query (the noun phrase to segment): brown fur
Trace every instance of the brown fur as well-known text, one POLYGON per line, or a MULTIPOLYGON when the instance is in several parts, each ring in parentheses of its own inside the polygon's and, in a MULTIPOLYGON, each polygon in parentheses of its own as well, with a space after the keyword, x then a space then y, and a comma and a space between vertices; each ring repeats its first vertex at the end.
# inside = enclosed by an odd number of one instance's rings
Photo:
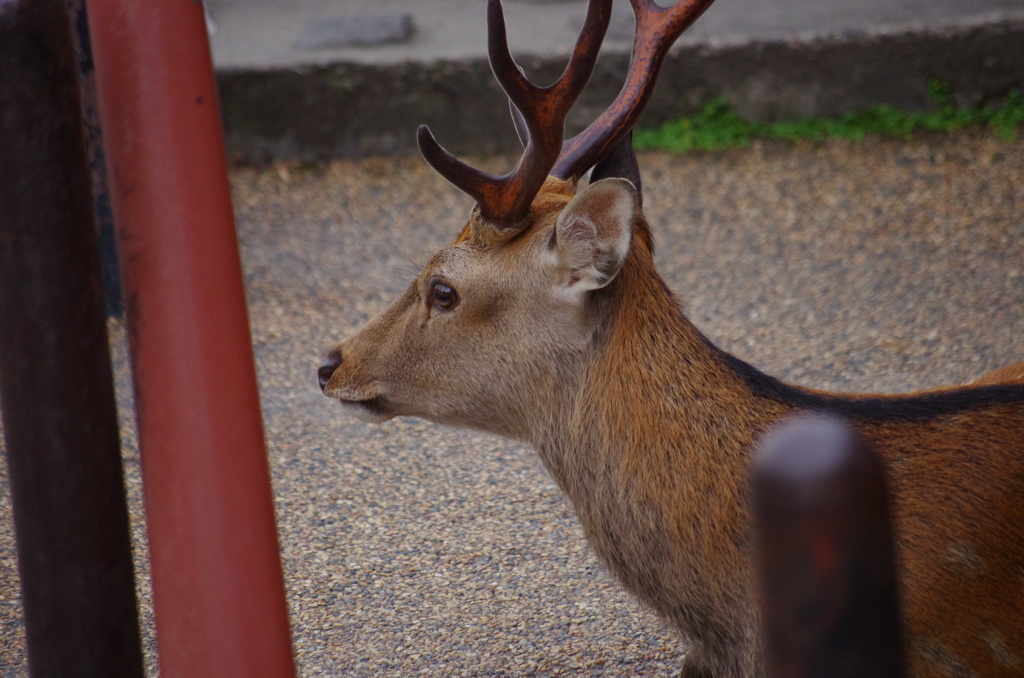
POLYGON ((1024 383, 1024 361, 1020 361, 991 371, 973 380, 970 385, 987 385, 1017 383, 1024 383))
MULTIPOLYGON (((762 675, 752 580, 746 489, 749 460, 755 443, 766 430, 788 414, 809 409, 834 411, 849 417, 884 458, 891 484, 912 671, 914 676, 1024 676, 1024 385, 994 385, 906 396, 839 396, 788 386, 762 374, 712 346, 688 320, 653 266, 651 231, 638 209, 626 261, 610 283, 585 295, 579 309, 549 296, 565 272, 537 264, 550 249, 556 220, 573 195, 573 185, 550 179, 534 203, 531 224, 514 238, 501 237, 474 216, 453 245, 436 255, 406 294, 359 333, 338 345, 343 360, 324 391, 381 420, 400 414, 488 430, 529 441, 572 502, 590 543, 625 587, 674 624, 697 646, 687 658, 683 674, 741 678, 762 675), (438 274, 460 290, 458 310, 442 315, 424 302, 424 291, 438 274)), ((1015 372, 978 383, 996 384, 1015 372)))

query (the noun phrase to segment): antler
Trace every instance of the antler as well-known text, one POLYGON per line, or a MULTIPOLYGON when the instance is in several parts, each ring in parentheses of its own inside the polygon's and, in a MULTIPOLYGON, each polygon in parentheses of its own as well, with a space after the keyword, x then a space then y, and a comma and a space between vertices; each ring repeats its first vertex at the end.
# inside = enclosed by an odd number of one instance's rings
POLYGON ((635 28, 633 49, 625 83, 611 106, 582 132, 565 143, 551 174, 564 179, 580 177, 631 130, 652 95, 658 73, 671 45, 711 4, 714 0, 681 0, 671 7, 662 8, 652 0, 630 0, 635 16, 635 28))
POLYGON ((418 129, 418 142, 425 159, 448 180, 477 200, 482 216, 501 228, 511 228, 529 212, 530 204, 549 173, 562 179, 579 178, 631 130, 652 95, 656 78, 668 50, 678 36, 698 18, 713 0, 681 0, 671 8, 662 8, 652 0, 630 0, 636 19, 633 50, 625 84, 611 106, 586 129, 563 145, 564 123, 566 115, 589 80, 610 18, 611 0, 590 0, 587 16, 568 65, 559 80, 550 87, 540 88, 529 82, 510 55, 500 0, 488 0, 488 52, 492 70, 509 98, 518 131, 525 147, 521 160, 509 174, 498 177, 466 165, 441 147, 425 125, 418 129))
POLYGON ((476 199, 483 217, 502 228, 511 227, 529 212, 530 204, 557 160, 562 147, 565 116, 590 79, 602 41, 610 20, 611 0, 591 0, 586 19, 569 62, 561 77, 550 87, 540 88, 530 82, 515 63, 509 51, 502 9, 500 0, 488 0, 488 52, 492 71, 514 106, 522 111, 529 137, 524 153, 518 165, 508 174, 498 177, 471 167, 454 157, 440 146, 426 126, 420 126, 417 139, 421 151, 428 163, 451 182, 476 199))

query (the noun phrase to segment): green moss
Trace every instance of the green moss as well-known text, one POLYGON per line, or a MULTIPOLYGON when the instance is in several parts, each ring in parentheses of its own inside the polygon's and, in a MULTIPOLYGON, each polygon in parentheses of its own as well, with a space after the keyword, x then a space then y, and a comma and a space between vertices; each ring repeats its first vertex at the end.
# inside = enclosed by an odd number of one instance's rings
POLYGON ((732 110, 724 98, 713 99, 696 115, 665 124, 656 129, 637 130, 634 135, 634 146, 639 150, 663 150, 679 153, 701 150, 717 150, 747 146, 755 139, 794 140, 820 140, 828 138, 860 140, 869 135, 904 138, 919 130, 938 131, 953 131, 974 126, 988 126, 999 139, 1013 140, 1024 121, 1024 96, 1014 90, 999 104, 976 107, 959 107, 953 103, 949 86, 933 80, 929 85, 929 92, 936 105, 936 111, 927 113, 906 112, 884 105, 874 106, 866 110, 847 114, 838 118, 809 118, 772 122, 758 122, 745 120, 732 110))

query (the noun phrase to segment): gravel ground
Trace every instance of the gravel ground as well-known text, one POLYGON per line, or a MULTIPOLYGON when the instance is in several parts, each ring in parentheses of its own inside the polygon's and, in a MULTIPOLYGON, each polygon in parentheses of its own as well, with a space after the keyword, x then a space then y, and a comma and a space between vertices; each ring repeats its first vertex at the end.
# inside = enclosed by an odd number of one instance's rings
MULTIPOLYGON (((316 387, 315 370, 325 350, 401 292, 419 265, 457 233, 471 203, 418 160, 369 160, 310 167, 238 168, 233 178, 298 664, 301 676, 674 676, 686 648, 659 620, 623 594, 588 549, 569 507, 530 450, 499 439, 405 419, 378 426, 349 421, 316 387)), ((660 271, 684 299, 690 317, 717 343, 779 377, 816 387, 893 392, 961 382, 1024 356, 1024 141, 1000 141, 983 134, 966 132, 893 141, 762 144, 743 150, 678 157, 644 154, 647 211, 658 238, 660 271)), ((156 673, 145 553, 138 454, 132 423, 123 325, 113 321, 111 332, 123 418, 126 465, 140 573, 140 601, 150 671, 156 673)), ((26 674, 7 484, 0 491, 0 676, 26 674)), ((509 158, 489 158, 495 170, 511 166, 509 158)))

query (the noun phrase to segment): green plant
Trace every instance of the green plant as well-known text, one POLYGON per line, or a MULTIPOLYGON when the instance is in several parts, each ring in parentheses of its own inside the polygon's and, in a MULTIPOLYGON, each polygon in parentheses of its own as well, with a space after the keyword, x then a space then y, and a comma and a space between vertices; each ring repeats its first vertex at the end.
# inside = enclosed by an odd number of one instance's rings
POLYGON ((862 111, 849 113, 837 118, 820 118, 808 117, 776 122, 761 122, 745 120, 732 110, 725 98, 717 98, 709 102, 695 115, 665 124, 656 129, 636 130, 633 141, 638 150, 656 149, 682 153, 698 150, 717 150, 747 146, 755 139, 794 140, 818 140, 829 138, 860 140, 869 135, 904 138, 919 130, 938 131, 953 131, 972 126, 987 125, 1000 139, 1011 140, 1016 138, 1017 128, 1024 124, 1024 96, 1014 90, 999 104, 974 107, 962 107, 954 104, 949 85, 933 79, 928 85, 929 93, 936 106, 936 111, 926 113, 902 111, 886 105, 877 105, 862 111))

